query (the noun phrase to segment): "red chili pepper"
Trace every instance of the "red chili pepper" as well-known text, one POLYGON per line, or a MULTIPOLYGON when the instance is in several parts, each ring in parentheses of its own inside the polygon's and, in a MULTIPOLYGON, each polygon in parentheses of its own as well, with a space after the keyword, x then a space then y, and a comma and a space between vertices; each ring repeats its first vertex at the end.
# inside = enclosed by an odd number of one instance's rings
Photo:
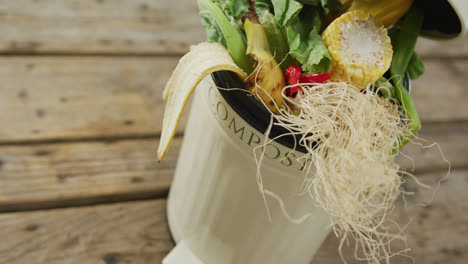
MULTIPOLYGON (((287 84, 288 85, 293 85, 299 83, 302 71, 300 67, 292 66, 289 66, 284 74, 287 84)), ((292 97, 294 97, 299 89, 299 86, 293 86, 286 90, 286 95, 292 97)))
POLYGON ((330 74, 328 71, 327 73, 323 73, 307 74, 302 74, 300 77, 299 82, 302 83, 323 83, 327 82, 330 78, 330 74))

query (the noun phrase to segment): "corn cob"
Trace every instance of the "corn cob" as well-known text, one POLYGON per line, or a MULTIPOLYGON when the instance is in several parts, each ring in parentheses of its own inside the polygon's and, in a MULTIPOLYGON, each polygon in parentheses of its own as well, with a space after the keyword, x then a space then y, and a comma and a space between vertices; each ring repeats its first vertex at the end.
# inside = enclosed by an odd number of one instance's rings
POLYGON ((361 11, 354 11, 345 13, 331 23, 322 34, 322 38, 333 60, 331 72, 331 79, 335 81, 346 81, 352 83, 361 90, 378 80, 389 68, 391 63, 393 53, 390 39, 385 28, 376 25, 373 17, 366 13, 361 11))

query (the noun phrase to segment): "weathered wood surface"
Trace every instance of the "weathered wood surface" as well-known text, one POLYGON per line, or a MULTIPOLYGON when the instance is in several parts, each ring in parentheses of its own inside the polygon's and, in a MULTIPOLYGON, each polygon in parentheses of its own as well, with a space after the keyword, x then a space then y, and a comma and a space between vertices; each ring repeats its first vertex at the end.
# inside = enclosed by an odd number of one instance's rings
POLYGON ((167 193, 177 160, 181 139, 174 140, 172 147, 163 163, 158 164, 156 160, 156 150, 159 143, 158 139, 146 139, 136 140, 127 140, 48 144, 11 146, 0 146, 0 211, 13 211, 42 208, 49 208, 125 200, 164 197, 167 193))
MULTIPOLYGON (((162 259, 173 246, 166 222, 165 213, 166 200, 157 200, 153 201, 135 202, 31 212, 0 214, 0 236, 3 241, 0 245, 0 263, 8 264, 51 263, 104 263, 108 264, 129 263, 160 263, 162 259)), ((468 252, 468 212, 468 191, 468 170, 460 170, 454 172, 448 180, 443 181, 430 206, 422 208, 416 204, 431 199, 433 190, 425 190, 410 182, 405 188, 416 193, 413 197, 407 197, 408 204, 405 208, 402 202, 398 203, 393 218, 401 227, 409 223, 407 229, 408 245, 412 250, 409 254, 415 258, 416 263, 443 263, 460 264, 465 263, 468 252)), ((334 235, 330 235, 311 263, 340 263, 337 251, 338 242, 334 235)), ((431 173, 423 177, 426 183, 435 185, 444 175, 439 173, 431 173)), ((351 248, 345 248, 344 253, 346 258, 354 264, 351 248)), ((396 257, 392 263, 412 263, 411 259, 396 257)))
MULTIPOLYGON (((177 62, 178 57, 78 57, 0 57, 0 92, 0 123, 7 125, 0 127, 0 142, 80 138, 114 137, 125 136, 158 135, 161 130, 164 102, 162 98, 162 91, 177 62)), ((423 122, 438 122, 468 120, 468 96, 465 89, 468 82, 468 60, 446 60, 426 59, 427 74, 413 83, 413 92, 417 107, 423 122)), ((179 132, 183 132, 185 117, 180 124, 179 132)))
POLYGON ((68 264, 96 263, 111 264, 136 263, 161 263, 162 258, 166 255, 173 246, 167 226, 165 212, 166 199, 147 202, 137 202, 53 210, 33 212, 2 214, 0 216, 0 263, 5 264, 29 264, 33 263, 68 264))
MULTIPOLYGON (((176 163, 182 139, 178 137, 173 142, 170 150, 164 161, 158 164, 156 160, 157 139, 129 139, 129 140, 63 143, 30 145, 0 146, 0 212, 92 204, 104 202, 161 197, 167 193, 176 163)), ((424 145, 434 142, 439 143, 446 158, 450 161, 453 168, 466 167, 466 157, 468 157, 468 142, 466 138, 468 131, 468 123, 461 124, 427 125, 420 136, 428 141, 424 145)), ((418 145, 409 145, 403 150, 412 160, 403 156, 398 157, 398 162, 404 168, 418 176, 423 176, 422 172, 434 170, 443 172, 448 170, 448 165, 437 147, 425 149, 418 145)))
POLYGON ((453 59, 462 58, 466 58, 468 55, 468 38, 466 36, 460 39, 448 41, 437 41, 429 39, 423 38, 419 38, 416 45, 416 51, 424 58, 434 57, 447 58, 455 58, 453 59))
POLYGON ((188 51, 188 46, 206 39, 199 19, 196 1, 192 0, 76 0, 61 1, 53 0, 0 0, 0 31, 2 35, 0 42, 0 52, 12 54, 36 53, 75 54, 150 54, 180 54, 188 51))
MULTIPOLYGON (((182 54, 188 51, 188 46, 205 40, 205 34, 198 16, 198 9, 195 0, 179 0, 175 2, 171 0, 70 0, 66 1, 48 0, 0 0, 0 31, 2 35, 0 42, 0 53, 19 54, 31 53, 42 54, 46 53, 61 54, 182 54)), ((422 56, 447 56, 456 57, 468 55, 468 38, 459 41, 442 43, 424 39, 420 40, 417 47, 422 56)))
POLYGON ((117 58, 103 57, 18 57, 1 57, 0 62, 1 95, 0 100, 0 123, 9 125, 0 127, 0 141, 75 138, 103 137, 157 134, 161 131, 162 118, 164 109, 162 94, 165 84, 177 62, 177 58, 169 57, 148 58, 134 57, 117 58))

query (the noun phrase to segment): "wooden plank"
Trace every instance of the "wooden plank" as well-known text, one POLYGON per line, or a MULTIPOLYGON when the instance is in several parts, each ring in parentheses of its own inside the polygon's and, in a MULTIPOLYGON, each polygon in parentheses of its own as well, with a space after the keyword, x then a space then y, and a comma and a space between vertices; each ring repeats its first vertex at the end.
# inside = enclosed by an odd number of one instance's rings
POLYGON ((468 60, 426 60, 425 64, 426 68, 426 73, 420 79, 416 80, 412 83, 413 87, 412 94, 420 117, 423 122, 441 122, 451 120, 467 120, 468 106, 464 101, 468 100, 468 95, 466 91, 466 85, 468 82, 468 60))
POLYGON ((0 42, 0 53, 47 53, 84 54, 89 53, 114 54, 118 53, 131 54, 181 54, 187 52, 189 45, 205 40, 205 34, 198 16, 198 9, 195 0, 178 0, 176 4, 169 0, 117 0, 113 1, 99 0, 71 0, 67 1, 45 0, 17 0, 13 1, 4 0, 0 1, 0 31, 2 35, 0 42))
MULTIPOLYGON (((167 226, 165 214, 165 200, 136 202, 42 211, 0 214, 0 237, 4 238, 0 246, 0 262, 5 264, 42 263, 160 263, 162 259, 173 246, 167 226)), ((417 203, 431 198, 433 190, 418 189, 414 184, 408 184, 406 188, 417 193, 407 200, 409 204, 405 207, 399 202, 393 218, 401 226, 411 222, 407 228, 408 245, 412 250, 410 254, 419 263, 446 263, 461 264, 466 262, 468 243, 466 239, 468 232, 468 204, 464 201, 468 200, 468 170, 455 171, 450 178, 442 183, 429 207, 419 207, 417 203)), ((331 234, 316 255, 312 263, 328 264, 340 262, 337 252, 338 240, 331 234)), ((426 183, 435 184, 443 174, 432 173, 425 176, 426 183)), ((351 249, 346 248, 343 253, 350 263, 354 263, 351 249)), ((397 257, 391 263, 412 263, 410 259, 397 257)))
POLYGON ((178 60, 173 57, 143 58, 127 57, 123 58, 93 57, 3 57, 0 61, 0 77, 3 81, 0 85, 0 113, 0 123, 9 125, 0 127, 0 141, 69 138, 110 137, 114 136, 158 134, 161 130, 163 111, 162 91, 178 60))
MULTIPOLYGON (((162 163, 157 164, 156 159, 157 139, 138 139, 103 142, 86 142, 4 146, 0 146, 0 211, 11 211, 61 207, 65 206, 94 204, 98 202, 107 202, 156 197, 160 197, 166 193, 173 175, 182 139, 178 137, 174 141, 168 154, 162 163)), ((468 122, 461 125, 455 124, 427 125, 420 136, 430 142, 438 142, 454 168, 462 168, 467 167, 468 145, 468 122)), ((413 173, 418 176, 423 176, 422 172, 432 170, 447 171, 447 166, 437 148, 424 149, 417 145, 409 145, 403 151, 412 158, 416 169, 413 173)), ((402 156, 397 160, 402 167, 411 171, 413 167, 411 160, 402 156)))
POLYGON ((167 226, 165 212, 165 199, 147 202, 137 202, 89 207, 64 209, 22 213, 0 214, 0 232, 2 239, 0 246, 0 263, 8 264, 45 263, 65 263, 69 264, 90 263, 103 263, 107 264, 128 263, 161 263, 162 259, 173 246, 167 226))
MULTIPOLYGON (((195 0, 179 0, 176 5, 170 0, 118 0, 114 1, 96 0, 72 0, 66 1, 44 0, 18 0, 14 1, 2 0, 0 4, 0 31, 2 35, 0 42, 0 53, 39 53, 78 54, 168 54, 182 54, 188 51, 188 46, 205 40, 205 34, 199 19, 195 0)), ((424 39, 420 40, 417 47, 422 56, 451 56, 456 57, 468 55, 468 39, 464 38, 460 41, 452 42, 437 42, 424 39)))
MULTIPOLYGON (((164 106, 162 91, 179 58, 177 57, 29 57, 7 57, 0 58, 0 113, 0 123, 9 125, 0 127, 0 142, 60 139, 155 135, 160 134, 164 106)), ((457 120, 468 120, 468 96, 465 90, 465 83, 468 83, 468 61, 434 60, 427 60, 427 73, 413 84, 413 94, 423 122, 441 122, 457 120)), ((185 121, 185 115, 178 131, 183 132, 185 121)))
POLYGON ((416 50, 423 58, 436 57, 442 57, 457 58, 464 57, 468 56, 468 37, 466 36, 460 39, 448 41, 438 41, 421 37, 418 40, 416 46, 416 50))
POLYGON ((458 168, 467 167, 468 163, 467 156, 468 158, 468 123, 456 123, 424 124, 422 130, 418 136, 421 139, 415 139, 414 143, 410 143, 402 149, 402 155, 397 156, 397 162, 405 169, 410 171, 415 168, 417 174, 422 171, 439 170, 446 171, 448 168, 447 159, 453 168, 458 168), (434 143, 439 145, 433 145, 434 143))
POLYGON ((100 142, 67 143, 14 146, 0 146, 0 212, 49 208, 125 200, 161 197, 166 195, 175 168, 181 141, 180 139, 174 141, 172 147, 163 163, 158 164, 156 157, 156 151, 159 141, 155 139, 144 139, 140 140, 128 140, 100 142))

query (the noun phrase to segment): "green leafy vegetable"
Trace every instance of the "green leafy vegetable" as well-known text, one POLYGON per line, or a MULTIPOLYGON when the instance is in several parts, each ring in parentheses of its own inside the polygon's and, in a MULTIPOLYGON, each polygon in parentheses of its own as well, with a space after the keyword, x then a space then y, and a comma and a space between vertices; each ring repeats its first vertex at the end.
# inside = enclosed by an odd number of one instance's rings
POLYGON ((302 64, 302 68, 305 73, 329 72, 332 64, 332 59, 328 51, 319 34, 322 25, 322 21, 319 9, 311 6, 306 6, 301 12, 300 14, 292 19, 286 29, 292 58, 293 57, 302 64))
POLYGON ((343 11, 343 7, 339 0, 297 0, 301 3, 307 5, 311 5, 316 7, 321 6, 323 10, 326 15, 334 15, 338 14, 343 11))
MULTIPOLYGON (((412 52, 407 68, 403 71, 409 73, 411 80, 415 80, 421 76, 425 71, 424 63, 415 51, 412 52)), ((392 45, 394 48, 396 45, 396 40, 399 35, 400 31, 400 27, 394 26, 388 30, 388 34, 391 39, 392 45)))
POLYGON ((256 6, 257 12, 260 17, 262 17, 266 11, 270 12, 270 14, 273 10, 273 7, 271 1, 269 0, 257 0, 256 2, 256 6))
POLYGON ((306 5, 310 5, 315 6, 317 7, 321 5, 321 0, 296 0, 299 2, 306 5))
MULTIPOLYGON (((422 11, 416 8, 412 8, 406 16, 397 35, 394 40, 394 53, 392 63, 390 67, 390 71, 393 78, 392 80, 396 89, 395 93, 395 97, 404 108, 410 120, 410 129, 413 135, 405 138, 400 139, 400 148, 407 144, 421 129, 421 123, 412 98, 408 91, 404 87, 402 83, 402 79, 407 68, 411 57, 414 51, 414 48, 424 19, 424 15, 422 11)), ((395 152, 399 150, 396 148, 395 152)))
POLYGON ((408 64, 407 70, 409 74, 411 79, 414 80, 418 79, 425 71, 425 68, 423 63, 421 59, 417 54, 416 52, 413 52, 408 64))
POLYGON ((285 71, 288 67, 297 64, 292 57, 288 55, 289 51, 289 45, 286 33, 283 27, 279 26, 276 22, 273 14, 266 10, 260 18, 260 23, 264 26, 270 47, 270 51, 274 56, 276 61, 280 63, 281 68, 285 71))
POLYGON ((242 17, 248 10, 248 4, 247 0, 230 0, 227 5, 228 8, 232 16, 237 19, 242 17))
POLYGON ((210 0, 199 0, 197 1, 200 12, 200 17, 202 17, 202 22, 206 29, 209 41, 223 44, 228 50, 236 64, 247 73, 250 73, 253 69, 253 63, 250 58, 246 54, 246 42, 245 35, 235 21, 229 20, 222 8, 210 0))
POLYGON ((342 12, 343 10, 343 5, 337 0, 321 0, 322 7, 324 10, 326 15, 336 15, 342 12))
POLYGON ((208 42, 214 42, 219 43, 226 47, 227 45, 223 35, 222 36, 221 30, 218 25, 218 24, 212 22, 212 18, 206 13, 200 13, 201 21, 201 22, 205 29, 207 37, 208 42))
MULTIPOLYGON (((226 7, 229 11, 232 16, 237 20, 240 20, 243 15, 248 11, 248 7, 249 5, 247 0, 229 0, 226 7)), ((261 17, 267 11, 271 12, 269 11, 273 10, 273 7, 270 0, 257 0, 256 3, 256 10, 259 16, 261 17)))
POLYGON ((393 98, 395 98, 395 87, 391 84, 392 83, 388 80, 383 76, 376 81, 375 86, 376 88, 385 87, 389 90, 381 89, 379 91, 379 95, 385 98, 388 98, 389 96, 393 98), (389 91, 390 93, 387 92, 389 91))
POLYGON ((301 10, 303 6, 302 4, 294 0, 272 0, 276 21, 282 26, 286 26, 289 22, 292 19, 298 15, 298 14, 301 10))

